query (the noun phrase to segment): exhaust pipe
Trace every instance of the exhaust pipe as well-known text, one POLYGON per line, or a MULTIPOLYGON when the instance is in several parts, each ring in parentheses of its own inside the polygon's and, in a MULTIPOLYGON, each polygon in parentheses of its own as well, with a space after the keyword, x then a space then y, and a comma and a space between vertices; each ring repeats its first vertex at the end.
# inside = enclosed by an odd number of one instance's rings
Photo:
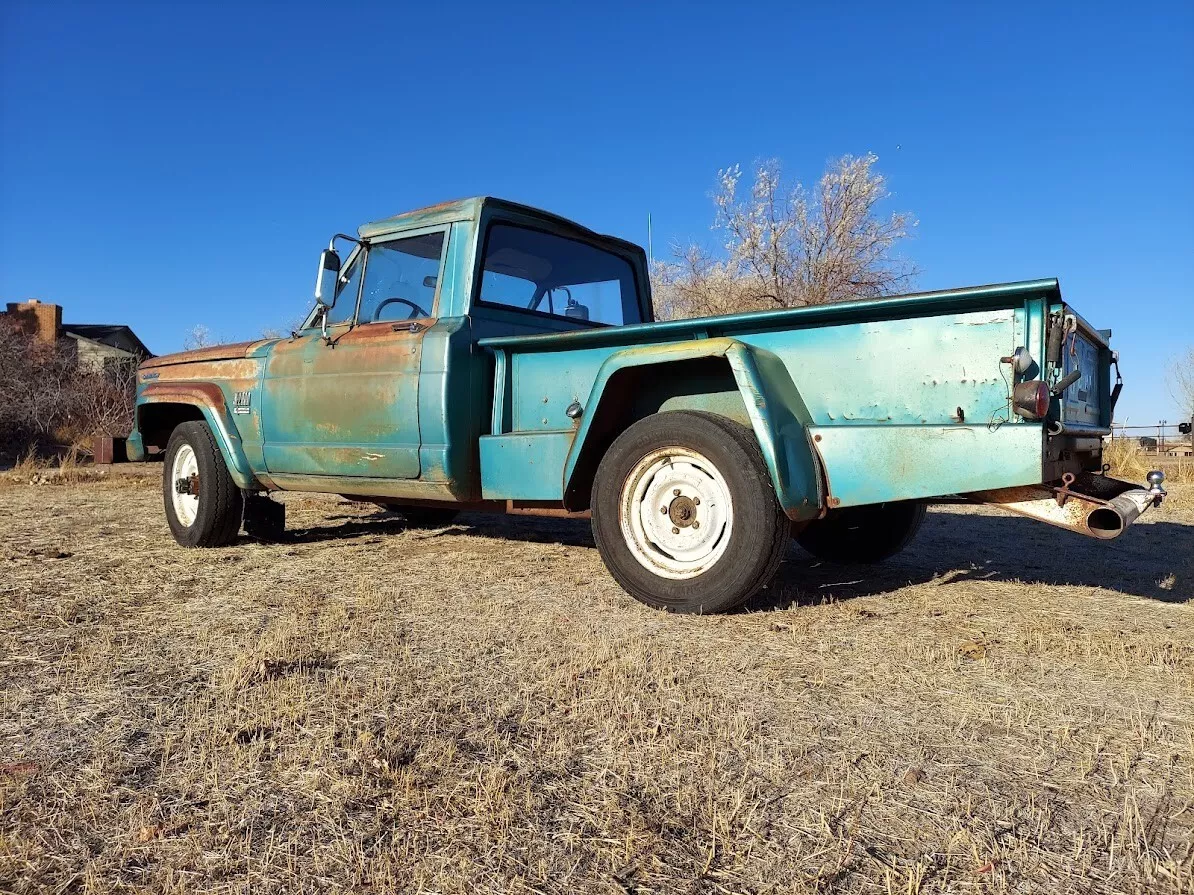
POLYGON ((1092 536, 1103 539, 1113 539, 1120 534, 1144 512, 1153 505, 1154 498, 1149 492, 1141 488, 1134 488, 1114 498, 1105 505, 1091 510, 1086 519, 1086 526, 1092 536))
POLYGON ((1079 477, 1067 472, 1060 483, 1049 483, 976 492, 963 495, 967 500, 993 505, 1014 513, 1102 540, 1115 539, 1146 510, 1160 503, 1165 494, 1161 486, 1163 473, 1149 473, 1150 489, 1141 488, 1130 483, 1100 475, 1083 473, 1079 477))

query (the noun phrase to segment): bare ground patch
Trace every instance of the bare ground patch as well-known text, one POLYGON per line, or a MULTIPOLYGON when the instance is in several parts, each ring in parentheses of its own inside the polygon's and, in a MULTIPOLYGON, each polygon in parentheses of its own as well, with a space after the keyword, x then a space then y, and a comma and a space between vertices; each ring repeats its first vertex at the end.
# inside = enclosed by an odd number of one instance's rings
POLYGON ((0 890, 20 892, 202 891, 601 892, 1191 892, 1194 881, 1194 488, 1174 486, 1174 501, 1108 545, 991 512, 950 507, 934 511, 913 548, 880 568, 825 567, 793 546, 776 583, 744 613, 699 619, 654 613, 622 594, 603 569, 585 524, 471 516, 443 530, 406 530, 400 518, 365 505, 292 497, 286 542, 187 552, 170 541, 156 489, 134 480, 88 484, 0 486, 0 890))

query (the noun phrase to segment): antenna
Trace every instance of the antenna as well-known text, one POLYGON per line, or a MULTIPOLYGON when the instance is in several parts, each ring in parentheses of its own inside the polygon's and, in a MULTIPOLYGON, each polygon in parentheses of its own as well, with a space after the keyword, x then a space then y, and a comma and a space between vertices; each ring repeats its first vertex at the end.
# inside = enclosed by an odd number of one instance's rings
POLYGON ((648 219, 647 223, 648 235, 648 252, 649 260, 652 266, 654 261, 652 235, 652 218, 650 212, 648 212, 648 219))

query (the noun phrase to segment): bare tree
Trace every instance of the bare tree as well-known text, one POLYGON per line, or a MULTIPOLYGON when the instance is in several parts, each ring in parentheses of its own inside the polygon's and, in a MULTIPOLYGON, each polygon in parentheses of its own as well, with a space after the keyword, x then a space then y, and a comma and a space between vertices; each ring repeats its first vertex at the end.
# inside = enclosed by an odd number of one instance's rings
POLYGON ((1186 349, 1185 354, 1174 358, 1170 361, 1168 373, 1168 385, 1171 396, 1178 402, 1181 412, 1189 418, 1194 420, 1194 345, 1186 349))
POLYGON ((885 217, 876 208, 889 194, 884 177, 873 170, 878 157, 872 154, 862 157, 844 156, 830 165, 811 194, 801 183, 786 184, 778 160, 759 162, 748 198, 739 197, 741 171, 738 166, 718 172, 718 187, 713 196, 717 214, 712 228, 723 236, 724 259, 697 245, 674 248, 674 261, 657 263, 653 271, 661 317, 691 317, 751 310, 797 307, 860 298, 876 298, 907 287, 916 273, 914 266, 894 253, 898 243, 909 237, 917 222, 909 213, 895 212, 885 217))
POLYGON ((26 448, 31 444, 50 440, 52 433, 69 418, 73 402, 73 382, 75 375, 75 362, 66 345, 42 342, 15 324, 0 319, 0 442, 0 447, 26 448))
POLYGON ((43 342, 19 327, 0 318, 0 457, 14 458, 38 446, 44 449, 57 444, 79 444, 95 434, 123 435, 131 429, 136 379, 135 362, 111 363, 98 370, 80 369, 76 349, 69 339, 61 339, 54 343, 43 342))
POLYGON ((190 329, 184 338, 183 345, 183 349, 188 351, 211 346, 217 344, 217 341, 207 326, 201 324, 197 324, 190 329))
POLYGON ((305 316, 293 318, 288 324, 281 327, 272 326, 263 328, 260 334, 260 338, 267 339, 274 339, 287 338, 300 329, 307 318, 305 316))
POLYGON ((137 366, 135 361, 109 363, 99 370, 78 370, 73 383, 74 399, 68 432, 71 440, 78 441, 95 434, 125 435, 133 428, 137 378, 137 366))

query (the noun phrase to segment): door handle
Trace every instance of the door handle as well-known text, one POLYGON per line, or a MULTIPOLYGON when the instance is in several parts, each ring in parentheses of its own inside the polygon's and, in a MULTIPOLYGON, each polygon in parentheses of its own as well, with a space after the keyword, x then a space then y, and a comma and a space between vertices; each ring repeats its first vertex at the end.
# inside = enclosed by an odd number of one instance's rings
POLYGON ((392 325, 392 331, 396 332, 405 331, 413 333, 417 333, 424 329, 424 325, 418 322, 412 322, 410 323, 396 323, 392 325))

